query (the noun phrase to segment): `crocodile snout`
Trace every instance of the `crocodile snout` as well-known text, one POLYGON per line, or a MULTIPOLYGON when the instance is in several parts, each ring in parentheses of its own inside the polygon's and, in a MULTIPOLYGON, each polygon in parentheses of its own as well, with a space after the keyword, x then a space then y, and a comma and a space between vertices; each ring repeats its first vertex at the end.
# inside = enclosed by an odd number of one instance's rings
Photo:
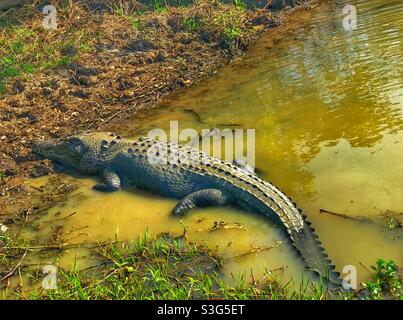
POLYGON ((56 147, 56 143, 49 141, 36 141, 31 144, 31 152, 34 154, 43 158, 53 159, 53 158, 55 154, 56 147))

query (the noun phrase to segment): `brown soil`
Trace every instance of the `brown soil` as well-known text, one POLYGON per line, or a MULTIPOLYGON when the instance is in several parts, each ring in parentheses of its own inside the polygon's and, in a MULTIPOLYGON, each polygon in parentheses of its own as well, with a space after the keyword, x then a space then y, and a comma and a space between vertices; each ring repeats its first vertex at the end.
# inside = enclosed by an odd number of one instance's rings
MULTIPOLYGON (((56 31, 41 32, 43 15, 31 6, 12 10, 4 14, 14 15, 19 26, 36 32, 35 44, 40 48, 50 44, 57 49, 53 54, 62 62, 51 68, 41 68, 37 72, 7 79, 6 84, 7 93, 0 96, 0 215, 10 213, 11 204, 19 194, 29 195, 22 183, 23 179, 42 175, 52 171, 48 163, 34 158, 30 153, 31 141, 53 138, 61 138, 72 134, 89 130, 106 130, 115 123, 144 110, 156 107, 162 98, 179 89, 193 85, 245 51, 252 42, 263 32, 280 24, 286 16, 284 11, 273 13, 265 9, 242 10, 232 4, 226 5, 216 1, 200 0, 185 8, 170 8, 162 13, 151 11, 135 17, 115 12, 110 6, 92 7, 71 0, 69 7, 58 12, 58 27, 56 31), (75 31, 75 38, 66 45, 66 37, 72 34, 71 30, 75 31), (227 30, 236 30, 235 35, 231 35, 227 30)), ((304 7, 312 6, 316 1, 300 1, 304 7)), ((0 30, 0 42, 11 29, 0 30)), ((96 1, 109 5, 111 1, 96 1)))

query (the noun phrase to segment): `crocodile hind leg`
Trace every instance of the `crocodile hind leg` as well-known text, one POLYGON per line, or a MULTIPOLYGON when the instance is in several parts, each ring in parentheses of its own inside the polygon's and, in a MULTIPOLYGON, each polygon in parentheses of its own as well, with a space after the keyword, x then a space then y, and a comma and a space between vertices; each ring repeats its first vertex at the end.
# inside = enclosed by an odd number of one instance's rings
POLYGON ((121 189, 121 182, 120 178, 115 172, 108 170, 104 170, 102 173, 103 181, 105 182, 96 184, 93 188, 94 189, 98 191, 109 192, 117 191, 121 189))
POLYGON ((227 193, 223 191, 216 189, 205 189, 189 194, 179 202, 173 210, 173 214, 178 216, 183 214, 190 209, 195 208, 207 207, 212 206, 220 206, 229 205, 233 203, 232 197, 227 193))

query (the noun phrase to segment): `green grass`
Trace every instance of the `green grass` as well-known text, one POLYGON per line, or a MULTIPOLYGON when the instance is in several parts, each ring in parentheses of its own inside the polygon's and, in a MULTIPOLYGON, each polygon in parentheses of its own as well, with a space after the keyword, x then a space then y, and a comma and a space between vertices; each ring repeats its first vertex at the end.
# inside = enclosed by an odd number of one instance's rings
POLYGON ((166 1, 164 0, 151 0, 149 4, 153 9, 154 11, 158 13, 162 13, 168 10, 168 5, 166 1))
POLYGON ((139 30, 141 27, 141 23, 137 17, 131 17, 131 25, 134 31, 135 30, 139 30))
POLYGON ((123 16, 125 15, 124 8, 123 8, 121 3, 115 3, 114 10, 114 14, 118 16, 123 16))
POLYGON ((66 27, 61 27, 53 31, 44 30, 39 22, 44 18, 40 13, 36 13, 28 5, 22 9, 14 10, 8 15, 3 14, 0 18, 0 32, 0 93, 6 93, 6 84, 8 80, 17 77, 22 77, 48 68, 52 68, 67 64, 77 58, 73 56, 65 57, 62 53, 62 49, 72 45, 80 52, 86 53, 94 51, 92 43, 96 38, 96 34, 93 30, 84 34, 82 28, 69 25, 68 16, 64 17, 69 8, 64 9, 60 7, 58 16, 61 22, 64 20, 66 27))
POLYGON ((224 30, 224 34, 225 34, 228 41, 231 42, 237 38, 240 34, 240 29, 236 27, 229 27, 224 30))
POLYGON ((143 21, 140 19, 140 15, 135 15, 137 16, 131 16, 129 17, 131 26, 133 30, 140 31, 138 32, 143 33, 146 29, 146 28, 143 21))
MULTIPOLYGON (((313 300, 336 299, 349 300, 361 298, 370 299, 402 299, 401 290, 401 279, 398 273, 398 266, 392 261, 378 260, 377 265, 373 267, 373 280, 363 284, 366 289, 365 295, 354 292, 329 292, 323 283, 302 279, 298 287, 292 279, 287 283, 281 283, 275 273, 267 270, 260 279, 252 275, 238 274, 224 281, 221 270, 226 261, 214 255, 205 245, 190 243, 182 237, 176 237, 166 234, 153 237, 146 233, 134 241, 99 244, 95 249, 91 249, 90 254, 100 264, 79 271, 75 260, 69 270, 59 269, 57 277, 57 289, 45 291, 39 287, 43 279, 39 269, 21 264, 21 273, 29 278, 34 289, 23 294, 17 290, 11 290, 13 298, 86 300, 101 299, 115 299, 124 300, 128 299, 155 300, 167 299, 171 300, 184 299, 217 299, 256 300, 260 299, 275 300, 285 299, 304 300, 313 300)), ((35 245, 26 241, 21 241, 7 233, 0 236, 0 276, 6 274, 21 260, 21 256, 28 251, 35 255, 35 245)), ((50 250, 47 254, 53 254, 50 250)))
MULTIPOLYGON (((22 78, 33 73, 40 72, 46 69, 66 65, 80 58, 80 54, 94 52, 94 44, 100 37, 91 24, 91 17, 76 6, 70 7, 68 1, 57 1, 59 27, 55 30, 43 30, 41 23, 43 15, 33 10, 32 4, 0 15, 0 94, 7 94, 7 84, 9 80, 17 77, 22 78), (85 22, 87 18, 91 26, 87 28, 84 24, 80 24, 71 19, 71 11, 76 11, 82 15, 85 22), (75 48, 74 55, 63 56, 63 49, 70 46, 75 48)), ((132 29, 140 32, 153 34, 154 30, 150 27, 146 27, 148 17, 155 18, 155 13, 166 14, 177 13, 183 16, 185 26, 189 33, 198 33, 202 28, 217 35, 217 41, 223 43, 226 48, 230 48, 235 39, 243 35, 244 29, 242 25, 246 14, 244 0, 236 0, 231 4, 214 3, 214 10, 206 13, 196 5, 192 6, 190 0, 169 1, 165 0, 145 0, 144 3, 151 8, 153 12, 143 12, 139 10, 135 12, 126 12, 122 2, 116 2, 113 14, 127 20, 132 29)))
POLYGON ((246 10, 247 9, 247 5, 245 1, 241 0, 234 0, 233 3, 234 5, 242 10, 246 10))
MULTIPOLYGON (((40 40, 38 34, 23 27, 13 27, 5 32, 6 34, 0 40, 0 50, 1 54, 0 63, 0 77, 1 91, 5 92, 5 84, 8 79, 34 73, 43 69, 56 67, 61 65, 65 65, 72 61, 73 57, 65 57, 60 54, 61 49, 67 46, 70 40, 68 35, 66 42, 60 41, 54 43, 40 40)), ((89 47, 84 42, 80 48, 84 51, 88 51, 89 47)))
POLYGON ((158 300, 163 299, 175 300, 180 299, 268 299, 272 300, 285 299, 308 299, 312 300, 333 299, 357 299, 354 293, 329 293, 323 284, 304 280, 296 289, 293 280, 286 284, 281 284, 273 273, 269 272, 261 279, 251 281, 243 274, 233 277, 232 281, 223 282, 220 267, 224 261, 215 256, 205 247, 189 243, 181 239, 177 239, 164 235, 153 238, 146 234, 132 243, 117 243, 100 247, 99 254, 104 258, 105 264, 95 271, 78 271, 74 264, 70 271, 62 271, 59 275, 59 284, 57 289, 44 292, 35 292, 31 298, 38 299, 146 299, 158 300))
POLYGON ((222 29, 223 36, 223 40, 226 48, 230 48, 232 44, 237 38, 241 36, 243 31, 242 22, 242 18, 244 10, 238 6, 232 6, 229 10, 216 13, 212 19, 212 23, 216 28, 218 27, 222 29))

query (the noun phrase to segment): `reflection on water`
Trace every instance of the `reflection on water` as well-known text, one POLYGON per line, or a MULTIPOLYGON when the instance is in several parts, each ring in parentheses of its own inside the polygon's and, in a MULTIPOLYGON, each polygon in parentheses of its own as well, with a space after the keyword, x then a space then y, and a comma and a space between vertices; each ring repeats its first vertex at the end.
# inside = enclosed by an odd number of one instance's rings
MULTIPOLYGON (((390 258, 403 265, 402 237, 398 230, 388 231, 380 225, 378 216, 387 210, 399 213, 403 212, 403 134, 402 21, 403 5, 402 1, 372 0, 347 1, 358 8, 358 29, 348 32, 342 28, 342 4, 320 7, 314 11, 295 14, 286 28, 269 33, 250 50, 246 56, 223 69, 217 76, 186 92, 164 103, 160 111, 143 116, 142 121, 127 121, 114 130, 129 137, 143 134, 152 128, 169 129, 169 120, 178 120, 181 128, 256 128, 256 164, 263 178, 274 183, 291 196, 308 215, 328 252, 340 271, 344 265, 356 265, 360 282, 369 276, 359 263, 369 266, 379 257, 390 258), (363 223, 318 212, 320 208, 348 215, 369 217, 376 223, 363 223)), ((88 237, 90 241, 112 239, 117 233, 119 239, 132 239, 148 228, 152 232, 166 231, 181 232, 181 223, 169 215, 176 201, 154 197, 134 191, 126 191, 105 195, 89 190, 92 180, 82 180, 84 193, 89 197, 80 203, 71 202, 63 208, 56 208, 52 215, 57 211, 78 213, 66 221, 66 229, 88 225, 84 233, 71 241, 81 242, 88 237)), ((226 257, 236 256, 255 246, 270 246, 282 238, 268 221, 226 207, 194 211, 182 221, 189 229, 189 237, 193 240, 204 240, 226 257), (247 230, 233 230, 209 231, 214 221, 242 222, 247 230)), ((300 278, 304 268, 291 249, 283 246, 227 261, 224 265, 225 276, 253 270, 258 277, 266 268, 273 269, 287 264, 284 280, 300 278)), ((72 256, 64 256, 65 264, 72 256)))

